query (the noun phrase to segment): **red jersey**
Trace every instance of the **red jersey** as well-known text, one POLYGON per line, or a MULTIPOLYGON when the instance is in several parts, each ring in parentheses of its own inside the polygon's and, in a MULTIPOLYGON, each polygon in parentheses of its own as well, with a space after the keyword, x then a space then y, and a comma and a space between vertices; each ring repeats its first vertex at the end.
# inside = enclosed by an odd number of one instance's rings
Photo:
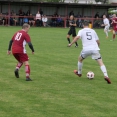
POLYGON ((12 46, 12 53, 26 53, 26 48, 25 50, 26 43, 31 42, 30 37, 24 30, 21 30, 17 32, 17 34, 16 32, 12 38, 13 41, 12 46))
POLYGON ((114 23, 114 21, 117 22, 117 17, 113 18, 112 19, 113 24, 112 22, 113 29, 117 29, 117 23, 114 23))

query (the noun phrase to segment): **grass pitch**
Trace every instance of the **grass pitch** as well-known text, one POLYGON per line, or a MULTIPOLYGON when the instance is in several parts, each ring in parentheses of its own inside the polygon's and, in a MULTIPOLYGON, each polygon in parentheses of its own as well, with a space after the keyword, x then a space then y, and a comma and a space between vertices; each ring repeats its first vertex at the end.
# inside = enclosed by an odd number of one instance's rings
POLYGON ((67 43, 66 35, 69 29, 59 28, 37 28, 35 27, 30 29, 29 33, 31 37, 35 50, 35 55, 31 55, 31 50, 27 47, 27 52, 29 56, 30 60, 31 70, 31 74, 32 82, 26 82, 25 80, 24 65, 20 70, 20 78, 16 79, 14 75, 14 70, 16 65, 16 61, 12 55, 9 56, 6 54, 8 46, 9 41, 13 35, 16 31, 21 29, 21 27, 0 27, 0 42, 1 40, 0 47, 1 52, 0 55, 0 117, 117 117, 117 72, 117 37, 114 42, 109 40, 112 38, 112 33, 109 34, 109 39, 106 39, 104 34, 103 29, 96 30, 100 39, 101 44, 100 47, 101 51, 100 52, 109 74, 112 83, 111 85, 107 84, 104 80, 103 75, 99 67, 95 61, 88 57, 84 62, 83 71, 83 76, 80 78, 73 74, 73 70, 77 68, 77 60, 79 55, 82 48, 81 41, 78 41, 80 47, 76 48, 73 46, 69 48, 67 47, 68 41, 67 43), (88 71, 92 71, 95 73, 95 77, 93 80, 89 80, 86 78, 86 74, 88 71))

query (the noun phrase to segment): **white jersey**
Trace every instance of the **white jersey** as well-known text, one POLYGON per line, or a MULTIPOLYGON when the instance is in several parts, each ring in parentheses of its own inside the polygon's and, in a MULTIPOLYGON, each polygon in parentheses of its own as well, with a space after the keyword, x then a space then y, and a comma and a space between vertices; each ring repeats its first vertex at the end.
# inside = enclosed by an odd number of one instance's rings
POLYGON ((103 21, 104 25, 109 26, 110 26, 109 20, 107 18, 103 19, 103 21))
POLYGON ((83 49, 84 51, 89 50, 100 50, 96 41, 96 40, 100 40, 99 39, 96 33, 93 29, 87 28, 83 28, 85 29, 82 29, 79 31, 77 36, 81 36, 80 37, 82 41, 83 49))

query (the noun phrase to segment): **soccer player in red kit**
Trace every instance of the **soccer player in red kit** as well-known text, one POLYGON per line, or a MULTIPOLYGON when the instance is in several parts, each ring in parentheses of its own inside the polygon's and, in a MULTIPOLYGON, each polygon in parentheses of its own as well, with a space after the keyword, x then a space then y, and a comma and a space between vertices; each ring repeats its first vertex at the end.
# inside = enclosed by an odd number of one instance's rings
POLYGON ((26 55, 26 51, 25 47, 27 42, 29 46, 32 51, 32 54, 34 54, 34 50, 33 46, 31 42, 30 36, 27 34, 30 28, 30 25, 26 23, 24 23, 22 27, 22 30, 19 31, 15 33, 11 40, 10 39, 8 50, 8 52, 6 53, 11 54, 11 46, 12 48, 12 53, 16 60, 18 61, 15 71, 14 71, 16 78, 19 78, 19 71, 20 67, 24 64, 25 65, 26 81, 32 81, 30 78, 30 66, 28 61, 29 59, 27 53, 26 55))
POLYGON ((117 19, 116 14, 113 14, 112 23, 111 23, 113 27, 113 39, 114 41, 117 31, 117 19))

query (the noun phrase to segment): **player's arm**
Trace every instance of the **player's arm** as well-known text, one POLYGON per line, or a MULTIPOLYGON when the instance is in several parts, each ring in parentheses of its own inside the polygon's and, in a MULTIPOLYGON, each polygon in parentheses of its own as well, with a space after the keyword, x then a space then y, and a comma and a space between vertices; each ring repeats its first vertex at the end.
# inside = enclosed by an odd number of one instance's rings
POLYGON ((100 44, 100 41, 98 40, 96 40, 96 41, 99 47, 100 44))
POLYGON ((94 30, 95 41, 96 41, 99 47, 100 44, 99 38, 96 32, 94 30))
POLYGON ((32 44, 33 43, 29 42, 28 43, 29 48, 33 51, 31 52, 34 53, 34 49, 32 44))
POLYGON ((78 26, 76 24, 76 20, 74 24, 70 23, 70 26, 78 26))
POLYGON ((68 47, 72 46, 72 44, 74 44, 79 38, 80 40, 80 36, 76 36, 73 41, 69 44, 68 43, 68 47))
POLYGON ((14 40, 10 40, 9 43, 7 54, 10 54, 11 52, 11 48, 13 41, 14 40))
POLYGON ((72 26, 77 26, 76 23, 76 21, 74 25, 73 23, 72 26))

